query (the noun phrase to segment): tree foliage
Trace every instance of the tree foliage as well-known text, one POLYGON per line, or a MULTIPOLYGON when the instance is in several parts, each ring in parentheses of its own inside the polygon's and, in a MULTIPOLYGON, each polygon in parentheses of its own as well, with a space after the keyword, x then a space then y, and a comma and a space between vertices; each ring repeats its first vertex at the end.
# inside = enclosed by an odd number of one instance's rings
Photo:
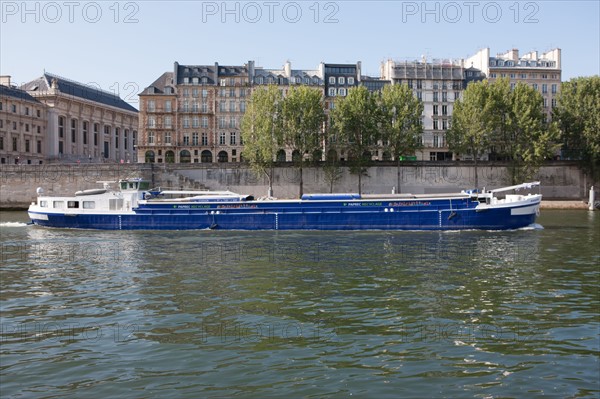
POLYGON ((508 80, 501 79, 492 83, 484 82, 470 84, 465 91, 463 99, 455 104, 453 115, 452 126, 447 137, 450 148, 454 151, 472 153, 477 160, 477 155, 484 153, 492 148, 502 157, 508 159, 512 185, 532 178, 544 160, 552 156, 557 149, 558 132, 554 123, 546 123, 542 96, 536 90, 524 83, 519 82, 512 89, 508 80))
POLYGON ((282 100, 280 117, 281 121, 282 135, 283 142, 287 148, 296 152, 300 155, 294 161, 299 170, 300 177, 299 190, 299 197, 301 198, 303 194, 303 167, 306 161, 305 156, 311 156, 319 150, 321 146, 323 124, 325 117, 322 95, 320 90, 306 86, 297 86, 289 89, 287 96, 282 100))
POLYGON ((389 149, 394 158, 397 162, 398 168, 398 190, 400 190, 400 160, 402 155, 413 155, 421 146, 421 138, 423 130, 421 121, 421 117, 423 112, 423 104, 414 94, 412 90, 406 85, 389 85, 384 87, 378 100, 381 114, 380 127, 381 137, 384 148, 389 149))
POLYGON ((562 154, 567 158, 580 160, 583 168, 589 172, 597 182, 600 178, 600 76, 574 78, 562 84, 557 106, 554 110, 553 117, 557 122, 559 127, 563 144, 562 154))
POLYGON ((244 157, 249 163, 253 171, 259 175, 263 175, 267 178, 269 186, 268 196, 272 196, 274 165, 277 151, 283 144, 283 134, 281 118, 282 94, 276 86, 271 85, 265 88, 258 88, 253 92, 242 120, 240 128, 245 147, 244 152, 244 157))
POLYGON ((358 175, 358 193, 362 192, 362 176, 366 171, 366 166, 371 162, 371 153, 376 146, 379 135, 379 130, 378 126, 381 119, 380 111, 375 94, 371 93, 365 86, 360 86, 349 89, 347 97, 338 97, 331 113, 332 129, 336 132, 339 139, 348 150, 351 173, 358 175))
POLYGON ((452 115, 452 125, 446 135, 446 139, 449 147, 452 151, 462 154, 470 154, 473 156, 475 165, 474 169, 475 187, 478 187, 478 173, 477 166, 478 158, 482 156, 491 147, 495 119, 495 102, 492 98, 494 92, 490 89, 488 81, 483 81, 470 84, 463 93, 463 97, 455 102, 452 115))

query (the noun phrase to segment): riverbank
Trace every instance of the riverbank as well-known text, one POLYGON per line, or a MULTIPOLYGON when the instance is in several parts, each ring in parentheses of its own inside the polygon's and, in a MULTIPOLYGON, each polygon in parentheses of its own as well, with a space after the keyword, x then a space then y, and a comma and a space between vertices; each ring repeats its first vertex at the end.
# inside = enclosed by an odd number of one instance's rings
POLYGON ((564 201, 556 200, 543 200, 541 204, 541 209, 553 209, 560 210, 571 209, 588 210, 589 206, 587 202, 582 201, 562 200, 564 201))

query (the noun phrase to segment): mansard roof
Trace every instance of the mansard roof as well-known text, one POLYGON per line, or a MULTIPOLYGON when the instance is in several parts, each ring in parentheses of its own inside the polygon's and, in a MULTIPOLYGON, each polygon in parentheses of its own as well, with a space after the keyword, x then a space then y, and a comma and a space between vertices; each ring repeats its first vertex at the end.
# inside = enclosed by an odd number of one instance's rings
POLYGON ((42 103, 25 91, 17 88, 8 86, 0 85, 0 95, 14 98, 31 102, 37 103, 41 105, 42 103))
POLYGON ((21 86, 20 88, 27 91, 35 96, 35 92, 42 92, 49 91, 52 87, 52 82, 56 82, 59 92, 65 94, 113 107, 132 112, 138 112, 138 110, 116 95, 112 93, 105 91, 90 85, 87 85, 49 73, 45 73, 42 77, 36 79, 21 86))

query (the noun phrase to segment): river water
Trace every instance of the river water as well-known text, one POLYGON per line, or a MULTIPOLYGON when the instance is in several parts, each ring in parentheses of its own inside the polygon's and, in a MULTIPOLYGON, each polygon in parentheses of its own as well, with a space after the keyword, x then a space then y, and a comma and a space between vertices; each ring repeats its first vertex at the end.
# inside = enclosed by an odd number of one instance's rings
POLYGON ((24 225, 28 218, 24 212, 3 212, 1 218, 0 291, 0 396, 4 398, 131 398, 268 397, 442 397, 455 398, 598 397, 600 393, 600 213, 581 211, 543 211, 535 227, 509 232, 230 232, 218 231, 172 232, 106 232, 48 229, 24 225))

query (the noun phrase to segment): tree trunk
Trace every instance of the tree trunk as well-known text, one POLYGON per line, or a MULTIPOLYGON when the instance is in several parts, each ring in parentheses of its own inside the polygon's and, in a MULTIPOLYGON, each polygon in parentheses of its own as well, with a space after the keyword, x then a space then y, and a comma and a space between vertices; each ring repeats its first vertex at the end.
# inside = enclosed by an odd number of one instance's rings
POLYGON ((303 170, 302 163, 301 161, 299 168, 300 179, 299 186, 299 198, 301 199, 303 195, 303 170))
POLYGON ((400 178, 400 157, 397 157, 397 182, 396 193, 399 194, 401 193, 400 184, 401 179, 400 178))
POLYGON ((361 184, 362 178, 361 180, 362 174, 362 168, 360 168, 358 174, 358 194, 361 195, 361 184))
POLYGON ((475 155, 474 160, 475 161, 474 166, 474 177, 475 183, 474 188, 477 189, 478 189, 479 185, 478 184, 478 170, 477 155, 475 155))

